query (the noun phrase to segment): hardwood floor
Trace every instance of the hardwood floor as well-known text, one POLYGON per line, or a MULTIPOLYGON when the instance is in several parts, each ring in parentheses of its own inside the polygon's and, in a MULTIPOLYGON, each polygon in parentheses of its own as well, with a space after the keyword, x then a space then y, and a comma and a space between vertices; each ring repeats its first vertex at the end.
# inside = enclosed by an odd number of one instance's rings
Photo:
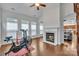
MULTIPOLYGON (((76 56, 77 54, 76 49, 72 48, 71 45, 72 44, 68 44, 66 43, 62 45, 58 45, 56 46, 45 43, 42 41, 42 38, 36 38, 38 39, 34 39, 32 43, 32 45, 35 49, 31 52, 31 56, 76 56)), ((1 52, 3 56, 5 52, 8 51, 11 46, 11 44, 7 44, 9 45, 3 45, 0 49, 0 54, 1 52)))

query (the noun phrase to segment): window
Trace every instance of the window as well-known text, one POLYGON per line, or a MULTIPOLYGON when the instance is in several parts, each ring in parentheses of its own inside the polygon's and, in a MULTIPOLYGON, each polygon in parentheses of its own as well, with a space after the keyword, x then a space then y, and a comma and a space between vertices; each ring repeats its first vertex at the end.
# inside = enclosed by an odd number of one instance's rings
POLYGON ((40 24, 40 34, 43 34, 43 26, 44 25, 40 24))
POLYGON ((29 22, 27 21, 22 20, 21 29, 27 30, 27 35, 29 35, 29 22))
POLYGON ((36 35, 36 22, 31 22, 31 35, 36 35))
POLYGON ((27 24, 23 24, 21 25, 21 29, 27 30, 26 29, 28 30, 29 28, 28 29, 29 25, 27 24))
POLYGON ((18 27, 17 23, 11 22, 7 22, 7 31, 17 31, 18 28, 17 25, 18 27))
POLYGON ((7 18, 7 21, 6 26, 7 24, 6 29, 6 36, 12 36, 15 40, 16 36, 16 32, 18 31, 18 28, 17 19, 11 18, 7 18))

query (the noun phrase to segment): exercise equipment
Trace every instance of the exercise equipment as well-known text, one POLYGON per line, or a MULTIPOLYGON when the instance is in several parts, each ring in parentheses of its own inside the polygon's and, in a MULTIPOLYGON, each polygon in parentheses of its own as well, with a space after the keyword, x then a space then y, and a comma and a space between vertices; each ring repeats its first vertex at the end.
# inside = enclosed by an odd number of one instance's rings
POLYGON ((22 41, 21 40, 20 45, 16 46, 16 45, 13 41, 12 39, 12 46, 9 51, 4 54, 7 55, 7 54, 13 56, 20 56, 24 55, 28 53, 30 53, 31 50, 33 50, 32 45, 31 47, 32 39, 27 39, 27 30, 21 29, 21 30, 23 33, 23 38, 21 39, 22 41))
POLYGON ((4 38, 6 39, 3 41, 7 41, 7 42, 13 39, 11 39, 12 37, 13 36, 8 36, 4 38))
POLYGON ((17 34, 16 37, 16 44, 19 44, 19 39, 20 41, 18 34, 19 33, 15 33, 17 34))

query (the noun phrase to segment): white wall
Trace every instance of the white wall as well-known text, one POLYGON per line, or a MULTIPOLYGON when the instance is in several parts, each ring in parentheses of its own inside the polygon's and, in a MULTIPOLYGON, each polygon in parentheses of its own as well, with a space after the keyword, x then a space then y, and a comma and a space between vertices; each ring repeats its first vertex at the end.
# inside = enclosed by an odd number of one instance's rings
POLYGON ((52 3, 48 3, 50 4, 47 4, 46 8, 44 9, 42 17, 41 16, 40 21, 43 21, 45 27, 59 27, 59 3, 54 3, 56 4, 52 3))
POLYGON ((74 10, 73 3, 62 3, 60 4, 61 8, 61 14, 64 14, 62 16, 64 17, 71 13, 74 13, 74 10))

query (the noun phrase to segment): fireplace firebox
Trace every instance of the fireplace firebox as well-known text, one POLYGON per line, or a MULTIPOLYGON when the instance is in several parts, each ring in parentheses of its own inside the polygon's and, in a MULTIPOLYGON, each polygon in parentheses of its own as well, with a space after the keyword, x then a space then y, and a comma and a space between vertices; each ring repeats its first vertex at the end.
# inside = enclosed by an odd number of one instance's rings
POLYGON ((51 42, 55 43, 54 42, 55 36, 54 38, 55 34, 53 33, 46 33, 46 40, 50 42, 51 42))

